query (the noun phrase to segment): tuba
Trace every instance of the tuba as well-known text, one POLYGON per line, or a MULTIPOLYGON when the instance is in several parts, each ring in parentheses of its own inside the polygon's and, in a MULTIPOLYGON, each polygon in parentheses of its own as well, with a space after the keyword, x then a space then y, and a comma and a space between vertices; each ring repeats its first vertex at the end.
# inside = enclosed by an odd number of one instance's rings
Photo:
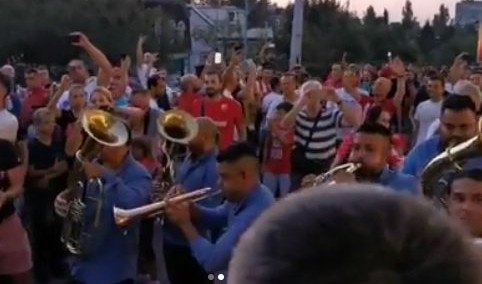
POLYGON ((191 140, 195 138, 198 132, 198 125, 194 117, 182 110, 171 110, 161 114, 157 122, 158 130, 164 141, 161 149, 163 154, 163 160, 162 167, 159 172, 154 178, 153 184, 154 200, 162 200, 169 190, 175 183, 175 163, 180 155, 180 146, 188 144, 191 140))
POLYGON ((482 155, 482 119, 480 119, 478 123, 478 134, 474 137, 456 146, 450 146, 443 152, 431 160, 424 169, 421 175, 421 182, 423 193, 428 198, 433 200, 434 204, 439 208, 445 208, 449 181, 443 178, 447 173, 461 171, 463 165, 468 159, 480 156, 482 155))
POLYGON ((99 150, 99 146, 109 146, 113 147, 122 145, 127 142, 129 135, 129 131, 125 123, 118 118, 109 113, 102 110, 95 109, 85 111, 80 118, 81 125, 87 136, 82 148, 76 152, 73 168, 68 177, 67 199, 71 201, 69 209, 65 217, 62 230, 61 239, 68 251, 79 256, 89 250, 89 246, 95 233, 95 230, 99 228, 103 205, 104 186, 102 180, 98 178, 91 179, 86 181, 86 178, 83 169, 84 162, 93 160, 98 156, 99 150), (93 224, 88 224, 85 219, 85 210, 87 205, 95 207, 95 212, 93 224), (95 191, 94 195, 87 194, 95 191))

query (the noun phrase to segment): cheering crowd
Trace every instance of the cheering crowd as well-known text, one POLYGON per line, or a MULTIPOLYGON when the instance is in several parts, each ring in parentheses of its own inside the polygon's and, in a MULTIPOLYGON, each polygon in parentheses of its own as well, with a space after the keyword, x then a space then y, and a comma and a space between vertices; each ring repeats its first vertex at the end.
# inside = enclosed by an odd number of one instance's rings
MULTIPOLYGON (((482 238, 482 160, 470 151, 456 171, 429 177, 436 183, 445 175, 444 198, 448 218, 424 202, 424 191, 438 185, 426 183, 425 169, 440 153, 480 135, 479 118, 482 101, 482 71, 470 66, 464 54, 456 57, 449 68, 421 67, 405 64, 398 56, 379 66, 341 62, 333 64, 330 73, 322 78, 311 77, 301 65, 287 70, 277 70, 271 62, 272 47, 263 48, 257 60, 243 60, 243 46, 235 46, 220 64, 210 55, 198 74, 186 74, 180 78, 179 93, 168 85, 168 74, 157 62, 157 54, 143 51, 144 37, 139 38, 135 63, 128 56, 114 64, 82 33, 73 33, 73 44, 85 51, 97 69, 90 75, 86 63, 78 59, 71 60, 64 75, 55 83, 46 68, 32 68, 24 71, 24 82, 19 82, 14 66, 4 64, 0 73, 0 283, 50 283, 54 279, 81 284, 154 283, 187 284, 210 283, 259 284, 268 283, 479 283, 478 266, 466 238, 482 238), (101 228, 89 237, 89 246, 82 255, 69 255, 60 239, 71 201, 66 194, 77 153, 89 138, 81 122, 84 113, 93 109, 102 109, 119 116, 129 130, 128 141, 122 145, 102 146, 97 160, 85 161, 82 166, 86 179, 99 178, 104 184, 101 228), (155 181, 163 172, 163 142, 158 123, 164 114, 174 109, 181 110, 194 117, 199 130, 194 138, 187 142, 184 158, 176 160, 175 183, 165 199, 167 205, 161 217, 136 220, 123 228, 115 223, 112 207, 129 209, 152 203, 155 181), (197 202, 170 202, 170 197, 208 187, 223 192, 197 202), (335 187, 319 183, 319 175, 346 163, 357 164, 356 171, 339 171, 328 177, 335 187)), ((93 223, 94 210, 86 197, 86 224, 93 223)))

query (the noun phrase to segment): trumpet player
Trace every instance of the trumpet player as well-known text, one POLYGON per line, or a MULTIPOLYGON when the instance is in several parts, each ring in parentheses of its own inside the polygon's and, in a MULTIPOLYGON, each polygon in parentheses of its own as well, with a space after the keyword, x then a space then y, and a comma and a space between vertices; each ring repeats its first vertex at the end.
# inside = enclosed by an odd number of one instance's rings
POLYGON ((416 195, 419 194, 419 184, 415 177, 395 171, 389 169, 387 162, 391 151, 391 133, 387 128, 379 124, 362 124, 355 134, 353 145, 349 158, 349 162, 354 163, 360 163, 361 167, 353 173, 341 172, 335 174, 334 178, 336 183, 349 182, 372 183, 383 185, 399 192, 405 192, 416 195))
POLYGON ((249 144, 242 143, 232 145, 217 157, 220 187, 227 201, 212 210, 201 206, 190 206, 189 202, 171 203, 167 205, 166 212, 167 216, 170 221, 178 226, 188 241, 192 254, 197 261, 206 271, 211 273, 226 272, 232 252, 240 237, 260 214, 270 207, 275 202, 272 194, 259 180, 259 164, 256 152, 249 144), (197 222, 209 228, 218 228, 227 227, 224 232, 214 243, 202 236, 201 232, 194 226, 193 222, 197 222))
MULTIPOLYGON (((152 179, 146 169, 134 160, 129 151, 129 143, 119 146, 100 146, 99 162, 84 162, 83 167, 87 180, 93 178, 99 178, 103 181, 105 192, 103 199, 102 216, 100 222, 102 227, 96 233, 94 242, 86 254, 79 257, 75 257, 71 269, 71 273, 76 283, 89 284, 126 284, 133 283, 136 276, 138 251, 137 243, 139 224, 135 223, 125 229, 118 228, 114 220, 113 211, 114 205, 124 208, 131 208, 144 205, 149 203, 152 179)), ((55 203, 56 212, 64 218, 71 204, 66 191, 57 196, 55 203)), ((85 224, 94 223, 93 216, 96 208, 88 207, 93 203, 86 203, 85 224)), ((91 189, 87 187, 87 192, 91 189)))
MULTIPOLYGON (((217 127, 210 118, 205 117, 201 117, 196 119, 199 129, 202 129, 188 144, 189 153, 177 172, 176 180, 177 186, 188 192, 203 188, 209 187, 215 191, 218 187, 218 173, 216 157, 217 151, 217 127)), ((209 283, 208 276, 204 269, 193 256, 188 242, 186 238, 176 225, 166 220, 163 226, 164 255, 168 276, 171 284, 196 283, 209 283)), ((207 207, 215 207, 222 202, 218 195, 198 202, 207 207)), ((207 230, 201 229, 198 225, 196 228, 204 238, 207 230)))

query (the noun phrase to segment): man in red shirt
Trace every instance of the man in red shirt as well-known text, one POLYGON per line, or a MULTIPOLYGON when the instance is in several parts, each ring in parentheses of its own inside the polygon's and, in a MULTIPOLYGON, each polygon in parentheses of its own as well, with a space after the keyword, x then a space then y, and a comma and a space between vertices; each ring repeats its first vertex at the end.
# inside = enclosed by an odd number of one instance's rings
POLYGON ((205 76, 206 93, 207 97, 196 99, 193 104, 193 113, 195 117, 205 116, 211 118, 219 130, 220 136, 219 145, 219 149, 223 150, 232 145, 235 140, 235 133, 237 133, 238 141, 242 141, 246 140, 246 127, 240 103, 233 99, 223 96, 222 91, 222 83, 220 74, 213 72, 208 72, 205 76))
POLYGON ((180 83, 181 94, 178 100, 178 105, 179 109, 184 110, 194 116, 193 105, 194 101, 202 97, 197 93, 197 81, 199 80, 195 75, 191 74, 187 74, 182 77, 180 83))
POLYGON ((22 106, 21 113, 21 125, 24 127, 28 127, 31 123, 32 115, 35 110, 41 107, 45 107, 49 100, 48 94, 48 90, 44 88, 41 77, 37 69, 29 69, 25 74, 25 78, 27 89, 26 97, 22 106))

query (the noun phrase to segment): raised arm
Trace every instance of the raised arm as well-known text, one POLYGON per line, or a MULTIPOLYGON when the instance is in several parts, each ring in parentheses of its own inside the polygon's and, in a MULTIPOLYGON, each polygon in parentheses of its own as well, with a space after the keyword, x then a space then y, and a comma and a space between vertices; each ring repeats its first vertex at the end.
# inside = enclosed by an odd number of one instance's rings
POLYGON ((75 32, 70 34, 79 37, 79 41, 73 44, 74 46, 78 46, 84 49, 90 57, 95 64, 99 67, 97 78, 97 85, 102 86, 106 86, 109 84, 112 74, 112 66, 110 62, 107 58, 105 54, 92 43, 90 41, 86 35, 80 32, 75 32))
POLYGON ((63 75, 59 86, 56 90, 53 95, 50 99, 46 107, 50 110, 57 113, 56 114, 58 117, 60 114, 60 112, 57 108, 57 104, 59 100, 65 91, 68 91, 71 85, 72 85, 72 81, 70 77, 67 75, 63 75))

